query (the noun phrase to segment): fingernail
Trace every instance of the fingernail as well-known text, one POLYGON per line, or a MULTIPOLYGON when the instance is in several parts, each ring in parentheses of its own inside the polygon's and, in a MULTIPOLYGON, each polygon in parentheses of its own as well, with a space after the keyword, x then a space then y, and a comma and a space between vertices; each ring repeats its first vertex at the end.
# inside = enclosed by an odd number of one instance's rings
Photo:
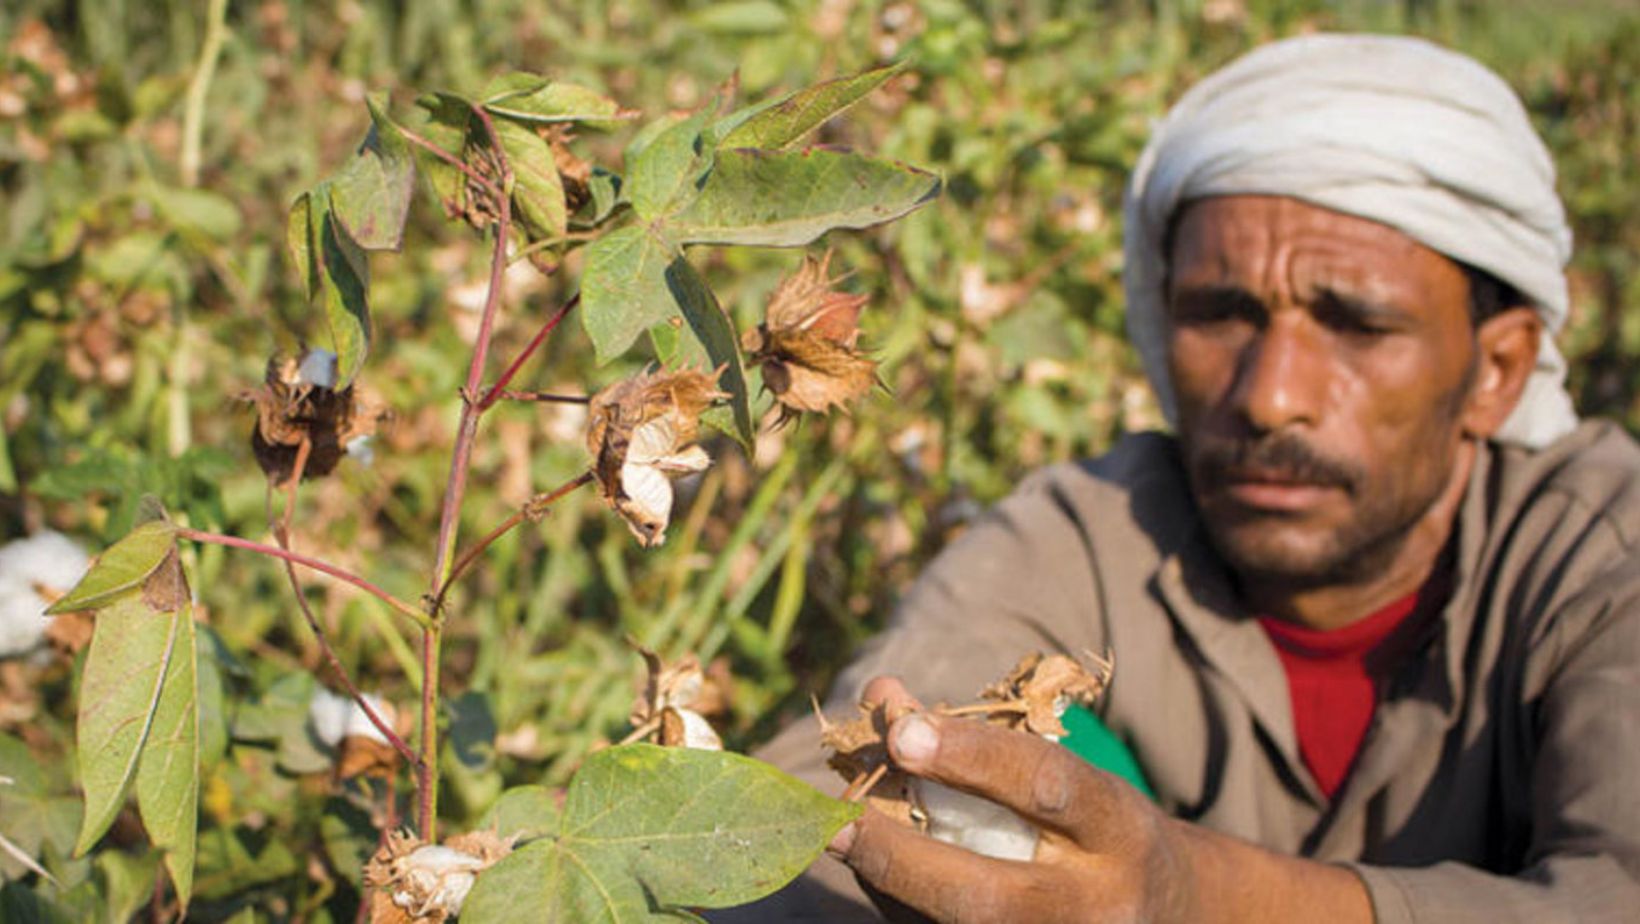
POLYGON ((925 716, 914 713, 895 722, 892 731, 892 743, 895 759, 903 765, 918 765, 931 761, 937 751, 939 743, 938 732, 925 716))
POLYGON ((826 851, 836 858, 841 860, 846 856, 851 847, 856 835, 857 822, 850 822, 837 832, 827 846, 826 851))

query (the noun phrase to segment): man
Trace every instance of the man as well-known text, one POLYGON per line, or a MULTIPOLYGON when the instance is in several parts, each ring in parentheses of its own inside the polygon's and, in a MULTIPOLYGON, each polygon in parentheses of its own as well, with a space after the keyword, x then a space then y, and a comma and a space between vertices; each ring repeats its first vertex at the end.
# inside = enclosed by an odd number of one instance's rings
MULTIPOLYGON (((845 714, 860 696, 890 713, 890 753, 902 769, 1006 803, 1045 831, 1031 861, 996 861, 932 839, 871 812, 843 831, 806 879, 749 917, 839 920, 870 913, 855 876, 889 906, 941 921, 1377 921, 1622 920, 1640 912, 1640 450, 1614 425, 1576 422, 1561 384, 1563 366, 1550 338, 1568 309, 1563 269, 1571 247, 1547 154, 1507 85, 1475 62, 1414 39, 1314 35, 1261 48, 1203 82, 1176 105, 1141 158, 1128 194, 1125 268, 1132 336, 1177 434, 1131 436, 1100 460, 1039 472, 942 555, 910 592, 890 628, 844 675, 829 709, 845 714), (914 700, 964 702, 1026 652, 1110 649, 1118 666, 1101 718, 1132 749, 1156 793, 1155 803, 1057 745, 974 721, 921 714, 914 700)), ((763 755, 822 785, 827 779, 812 720, 788 729, 763 755)))

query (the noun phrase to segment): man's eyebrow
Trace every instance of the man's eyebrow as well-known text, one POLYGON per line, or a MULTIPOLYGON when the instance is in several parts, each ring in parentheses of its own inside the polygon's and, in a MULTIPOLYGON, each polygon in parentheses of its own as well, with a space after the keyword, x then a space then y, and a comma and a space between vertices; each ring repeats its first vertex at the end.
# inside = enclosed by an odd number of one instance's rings
POLYGON ((1222 308, 1248 312, 1262 312, 1265 308, 1264 301, 1250 290, 1233 284, 1221 283, 1210 283, 1194 284, 1186 283, 1175 286, 1169 294, 1168 303, 1172 305, 1187 301, 1199 304, 1210 303, 1222 308))
POLYGON ((1323 286, 1318 289, 1315 305, 1319 312, 1344 314, 1353 319, 1383 322, 1399 322, 1413 319, 1412 313, 1392 302, 1355 293, 1343 292, 1331 287, 1323 286))

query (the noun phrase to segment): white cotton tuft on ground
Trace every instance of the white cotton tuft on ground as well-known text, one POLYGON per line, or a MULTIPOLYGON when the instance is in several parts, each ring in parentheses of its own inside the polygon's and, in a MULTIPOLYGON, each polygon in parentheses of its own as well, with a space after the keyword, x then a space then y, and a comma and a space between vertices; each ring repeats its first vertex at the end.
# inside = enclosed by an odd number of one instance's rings
POLYGON ((926 779, 912 779, 916 797, 928 819, 928 834, 937 839, 992 858, 1014 860, 1030 860, 1034 855, 1039 835, 1038 830, 1009 809, 985 799, 926 779))
MULTIPOLYGON (((388 745, 387 739, 352 698, 320 687, 316 690, 310 704, 308 720, 316 738, 329 748, 336 748, 345 737, 363 737, 388 745)), ((384 721, 391 721, 389 709, 377 695, 366 693, 364 698, 384 721)))
POLYGON ((57 532, 46 530, 31 537, 14 541, 0 547, 0 658, 16 657, 30 652, 42 643, 50 620, 44 614, 51 601, 73 588, 84 575, 89 565, 89 558, 74 541, 57 532))

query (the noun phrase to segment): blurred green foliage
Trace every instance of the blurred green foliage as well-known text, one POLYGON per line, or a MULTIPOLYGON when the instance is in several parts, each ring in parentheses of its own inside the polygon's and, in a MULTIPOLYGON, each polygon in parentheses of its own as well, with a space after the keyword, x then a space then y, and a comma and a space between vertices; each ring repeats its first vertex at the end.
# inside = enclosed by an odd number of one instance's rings
MULTIPOLYGON (((202 100, 198 178, 185 176, 188 87, 205 33, 205 1, 10 0, 0 15, 0 539, 56 527, 97 550, 128 530, 140 495, 153 492, 185 523, 253 538, 265 535, 264 481, 248 450, 252 414, 235 396, 258 383, 269 355, 328 337, 282 252, 286 208, 357 145, 369 122, 364 94, 386 91, 407 108, 414 87, 475 91, 502 70, 526 69, 581 82, 651 115, 703 106, 734 77, 745 100, 909 57, 911 69, 820 133, 821 142, 862 147, 944 173, 943 199, 890 227, 835 239, 850 289, 872 294, 863 324, 889 387, 846 415, 766 433, 752 462, 726 439, 711 448, 720 462, 684 493, 667 546, 644 553, 592 495, 572 495, 539 524, 504 537, 451 600, 444 814, 455 829, 475 824, 506 785, 562 783, 595 744, 621 737, 639 667, 624 635, 663 652, 726 657, 737 679, 729 744, 754 745, 822 689, 856 644, 878 627, 905 581, 971 516, 1035 465, 1099 451, 1119 435, 1159 422, 1122 334, 1120 204, 1123 182, 1153 119, 1191 82, 1255 43, 1307 29, 1366 28, 1423 33, 1479 57, 1515 84, 1554 152, 1577 235, 1573 320, 1564 337, 1582 409, 1640 426, 1640 178, 1640 13, 1618 0, 1541 3, 1443 0, 926 0, 920 3, 857 0, 263 1, 232 4, 220 62, 202 100)), ((375 841, 358 788, 332 786, 302 724, 320 658, 274 564, 211 546, 188 561, 235 744, 205 771, 196 916, 352 919, 359 865, 375 841)), ((368 465, 351 461, 304 493, 297 543, 414 600, 426 583, 463 368, 483 295, 485 247, 418 197, 406 252, 373 257, 375 347, 360 382, 395 411, 368 465)), ((0 774, 15 776, 0 826, 61 881, 0 889, 0 914, 116 918, 148 901, 156 865, 127 820, 91 859, 68 858, 79 811, 68 776, 74 672, 68 658, 0 666, 0 774), (42 759, 63 772, 27 772, 42 759)), ((480 536, 532 493, 564 482, 586 466, 576 407, 504 406, 486 420, 461 535, 480 536)), ((360 684, 409 711, 420 670, 408 635, 375 600, 312 578, 307 594, 360 684)), ((799 253, 735 248, 696 260, 744 329, 799 253)), ((635 366, 596 367, 590 341, 566 326, 517 386, 586 394, 635 366)), ((566 296, 581 269, 574 259, 557 277, 513 276, 496 354, 512 355, 566 296)), ((579 141, 612 163, 631 130, 579 141)))

